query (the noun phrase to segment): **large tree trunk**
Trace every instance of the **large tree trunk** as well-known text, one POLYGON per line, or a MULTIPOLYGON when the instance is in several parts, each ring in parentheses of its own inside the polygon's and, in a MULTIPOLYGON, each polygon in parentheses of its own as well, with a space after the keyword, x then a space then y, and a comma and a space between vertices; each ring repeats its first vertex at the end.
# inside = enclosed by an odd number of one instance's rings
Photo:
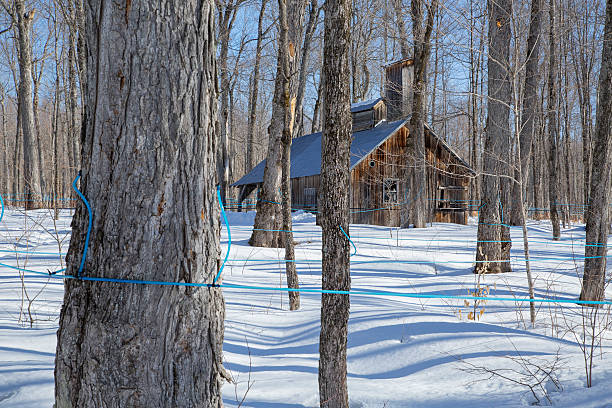
POLYGON ((609 215, 610 181, 612 166, 612 51, 612 0, 607 0, 606 15, 599 81, 599 96, 597 110, 596 127, 594 136, 593 165, 590 194, 590 204, 587 208, 586 240, 583 284, 580 299, 596 301, 603 300, 605 285, 607 247, 609 228, 609 215))
POLYGON ((548 186, 549 196, 549 212, 552 225, 553 235, 553 240, 560 240, 560 230, 559 215, 557 210, 557 206, 559 198, 558 161, 558 155, 559 135, 557 115, 558 104, 557 91, 557 54, 555 38, 555 19, 554 0, 550 0, 549 12, 550 16, 549 45, 549 63, 548 86, 548 138, 549 144, 548 158, 549 180, 548 186))
MULTIPOLYGON (((216 112, 216 80, 214 28, 214 6, 212 0, 137 2, 127 9, 112 2, 100 0, 87 3, 88 80, 81 188, 93 211, 93 227, 83 275, 91 277, 154 280, 174 282, 212 282, 219 265, 219 215, 215 192, 214 155, 217 145, 214 127, 216 112)), ((55 407, 222 407, 221 388, 224 304, 220 289, 96 282, 73 279, 65 281, 65 292, 58 333, 55 376, 55 407)), ((82 202, 77 208, 67 262, 67 274, 76 275, 81 258, 88 217, 82 202)))
POLYGON ((522 225, 523 204, 518 202, 518 197, 521 195, 518 190, 522 188, 524 193, 528 178, 529 160, 532 153, 532 149, 535 131, 534 121, 538 97, 537 93, 539 82, 539 51, 541 39, 541 0, 532 0, 531 7, 531 17, 527 42, 527 52, 525 66, 525 79, 521 111, 521 120, 519 133, 520 153, 519 164, 518 169, 514 172, 517 182, 513 183, 512 192, 513 201, 510 225, 522 225))
MULTIPOLYGON (((322 285, 324 290, 350 290, 350 250, 348 241, 342 230, 349 234, 349 189, 338 186, 348 186, 350 181, 349 165, 352 128, 352 119, 350 109, 350 73, 349 56, 351 40, 350 36, 351 0, 326 0, 324 8, 324 14, 323 105, 323 116, 321 191, 320 217, 322 229, 322 285)), ((327 408, 348 408, 347 371, 347 342, 350 299, 348 294, 322 294, 319 375, 320 406, 327 408)))
POLYGON ((488 2, 489 32, 488 85, 488 111, 483 160, 483 176, 478 231, 475 273, 496 273, 510 271, 509 252, 511 246, 508 228, 503 225, 507 222, 510 183, 507 177, 509 168, 509 149, 510 131, 509 112, 511 101, 511 87, 509 67, 509 54, 511 29, 510 18, 512 4, 510 0, 499 0, 488 2))
MULTIPOLYGON (((257 212, 254 222, 254 228, 249 241, 250 245, 260 247, 283 247, 286 234, 280 232, 282 225, 281 191, 282 169, 282 163, 283 155, 281 145, 284 118, 285 104, 283 92, 283 81, 281 56, 279 52, 277 64, 271 121, 268 128, 269 138, 263 182, 256 208, 257 212)), ((302 29, 305 5, 305 0, 287 0, 287 19, 292 22, 289 26, 288 40, 292 47, 294 56, 290 62, 290 88, 292 96, 296 94, 298 83, 295 75, 300 66, 300 54, 299 50, 302 39, 302 29)))
POLYGON ((437 0, 432 0, 427 6, 428 11, 425 26, 423 26, 424 15, 423 8, 425 0, 412 0, 411 14, 413 23, 414 51, 414 73, 413 86, 414 92, 412 112, 410 123, 410 134, 414 148, 412 154, 414 155, 412 172, 412 191, 415 195, 412 201, 412 221, 415 228, 422 228, 426 226, 428 213, 427 208, 427 188, 425 138, 424 129, 426 96, 427 88, 427 68, 431 47, 431 36, 433 29, 434 17, 437 10, 437 0))
POLYGON ((17 15, 19 62, 19 99, 23 142, 24 178, 24 197, 26 209, 34 209, 42 207, 42 196, 38 150, 36 140, 34 120, 32 90, 32 58, 31 29, 35 12, 33 10, 26 12, 24 0, 15 0, 15 10, 17 15))

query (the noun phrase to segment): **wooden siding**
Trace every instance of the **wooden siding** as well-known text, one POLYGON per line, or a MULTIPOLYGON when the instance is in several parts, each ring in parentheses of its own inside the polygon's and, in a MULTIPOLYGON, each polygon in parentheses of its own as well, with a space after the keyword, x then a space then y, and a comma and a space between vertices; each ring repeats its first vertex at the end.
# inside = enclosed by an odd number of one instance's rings
POLYGON ((404 181, 406 179, 405 172, 406 152, 408 137, 408 130, 403 126, 399 131, 361 161, 351 172, 351 222, 356 223, 389 226, 400 226, 406 217, 405 206, 401 204, 409 198, 409 192, 404 181), (383 183, 384 179, 399 179, 398 197, 395 203, 383 203, 383 183))
POLYGON ((402 118, 410 113, 412 106, 412 78, 413 62, 410 58, 389 65, 385 67, 385 99, 388 105, 388 119, 391 121, 402 118))
MULTIPOLYGON (((417 194, 425 194, 427 198, 427 221, 467 224, 467 202, 469 177, 472 171, 465 167, 464 163, 449 152, 447 147, 426 129, 427 184, 424 191, 411 191, 407 182, 407 162, 408 152, 413 146, 407 127, 402 127, 392 136, 367 156, 351 171, 350 186, 338 186, 338 188, 350 188, 351 223, 399 227, 410 223, 408 209, 417 194), (398 180, 397 202, 383 202, 383 183, 386 178, 398 180)), ((292 179, 292 208, 314 211, 318 208, 308 201, 307 189, 315 189, 318 197, 319 187, 319 175, 314 175, 292 179)))
POLYGON ((307 202, 307 198, 305 192, 306 188, 315 188, 317 195, 317 200, 318 202, 319 184, 319 174, 314 176, 309 176, 305 177, 295 178, 291 180, 292 200, 292 207, 295 209, 301 209, 313 211, 317 209, 315 204, 314 206, 307 202))

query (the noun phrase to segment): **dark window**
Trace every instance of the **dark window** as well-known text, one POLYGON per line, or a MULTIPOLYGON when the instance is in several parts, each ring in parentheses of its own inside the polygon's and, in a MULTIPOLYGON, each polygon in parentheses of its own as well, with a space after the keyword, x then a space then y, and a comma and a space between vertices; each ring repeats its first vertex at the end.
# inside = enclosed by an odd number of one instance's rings
POLYGON ((383 203, 397 203, 398 201, 399 179, 392 179, 388 178, 383 180, 383 203))

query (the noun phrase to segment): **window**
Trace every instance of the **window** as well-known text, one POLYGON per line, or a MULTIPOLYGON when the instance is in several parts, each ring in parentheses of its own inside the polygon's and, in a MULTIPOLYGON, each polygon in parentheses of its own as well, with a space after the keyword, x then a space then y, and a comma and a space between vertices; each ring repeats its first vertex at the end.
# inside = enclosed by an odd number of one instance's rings
POLYGON ((317 189, 315 188, 305 188, 304 191, 304 204, 305 206, 309 206, 316 207, 317 205, 317 189))
POLYGON ((388 178, 383 180, 383 203, 397 203, 398 201, 399 180, 393 179, 388 178))

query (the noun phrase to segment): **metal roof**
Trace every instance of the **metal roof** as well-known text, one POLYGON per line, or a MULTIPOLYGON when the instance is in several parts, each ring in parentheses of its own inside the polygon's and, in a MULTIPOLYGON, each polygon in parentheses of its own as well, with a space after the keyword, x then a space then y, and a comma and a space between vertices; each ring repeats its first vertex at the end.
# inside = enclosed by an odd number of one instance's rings
MULTIPOLYGON (((302 136, 293 140, 291 148, 291 178, 296 178, 317 175, 321 173, 321 142, 322 132, 302 136)), ((395 133, 408 122, 408 118, 392 122, 384 122, 373 128, 356 132, 353 135, 350 152, 350 168, 351 170, 373 151, 395 133)), ((236 186, 251 184, 255 184, 263 182, 263 177, 266 161, 264 160, 257 165, 253 170, 231 185, 236 186)))
POLYGON ((383 100, 383 97, 378 97, 380 98, 376 98, 368 100, 355 103, 354 102, 351 106, 351 113, 355 113, 360 112, 374 108, 377 104, 383 100))

